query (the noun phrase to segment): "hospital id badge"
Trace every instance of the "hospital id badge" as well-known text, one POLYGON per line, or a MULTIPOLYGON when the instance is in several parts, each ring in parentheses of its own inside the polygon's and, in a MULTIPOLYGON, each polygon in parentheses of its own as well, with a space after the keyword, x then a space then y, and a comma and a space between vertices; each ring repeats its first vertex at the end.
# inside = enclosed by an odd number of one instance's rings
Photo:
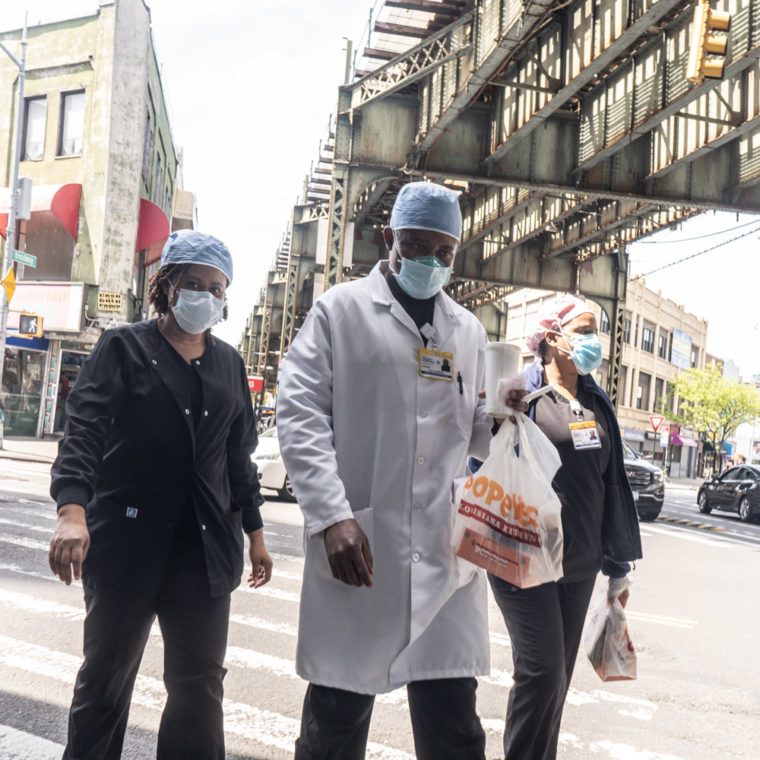
POLYGON ((601 448, 601 442, 598 435, 596 421, 570 422, 569 427, 575 450, 596 449, 601 448))
POLYGON ((418 350, 419 372, 419 376, 425 378, 435 380, 441 380, 449 382, 453 382, 454 377, 453 370, 453 354, 432 349, 422 348, 418 350))

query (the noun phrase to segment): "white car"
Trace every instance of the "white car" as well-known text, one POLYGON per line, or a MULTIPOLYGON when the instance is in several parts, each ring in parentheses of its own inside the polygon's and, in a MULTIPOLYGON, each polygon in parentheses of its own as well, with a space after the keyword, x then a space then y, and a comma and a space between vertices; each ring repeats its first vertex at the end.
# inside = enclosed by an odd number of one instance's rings
POLYGON ((276 426, 259 435, 258 446, 250 458, 257 467, 261 488, 276 490, 282 500, 294 502, 296 498, 292 486, 285 469, 280 450, 276 426))

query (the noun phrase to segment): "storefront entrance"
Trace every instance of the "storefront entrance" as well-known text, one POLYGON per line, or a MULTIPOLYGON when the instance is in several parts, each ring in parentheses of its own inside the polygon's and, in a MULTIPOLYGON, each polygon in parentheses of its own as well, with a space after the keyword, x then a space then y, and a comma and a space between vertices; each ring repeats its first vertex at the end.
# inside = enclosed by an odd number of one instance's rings
POLYGON ((61 350, 61 363, 55 412, 55 417, 53 433, 63 433, 66 421, 65 403, 80 373, 82 366, 88 355, 86 352, 61 350))

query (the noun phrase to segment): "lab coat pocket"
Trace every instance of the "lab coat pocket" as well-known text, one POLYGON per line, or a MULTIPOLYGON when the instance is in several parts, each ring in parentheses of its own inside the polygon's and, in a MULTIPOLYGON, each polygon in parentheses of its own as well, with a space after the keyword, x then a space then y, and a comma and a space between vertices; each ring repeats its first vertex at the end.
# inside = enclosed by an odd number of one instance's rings
POLYGON ((454 398, 454 404, 456 411, 456 421, 459 428, 468 438, 472 435, 476 395, 472 384, 462 381, 461 383, 456 380, 451 384, 454 398))
MULTIPOLYGON (((307 561, 311 569, 317 576, 335 581, 337 583, 341 582, 334 578, 328 561, 324 540, 324 532, 321 532, 308 539, 306 549, 307 561)), ((369 541, 371 552, 375 554, 374 539, 374 531, 373 508, 366 508, 353 512, 352 516, 357 522, 369 541)))

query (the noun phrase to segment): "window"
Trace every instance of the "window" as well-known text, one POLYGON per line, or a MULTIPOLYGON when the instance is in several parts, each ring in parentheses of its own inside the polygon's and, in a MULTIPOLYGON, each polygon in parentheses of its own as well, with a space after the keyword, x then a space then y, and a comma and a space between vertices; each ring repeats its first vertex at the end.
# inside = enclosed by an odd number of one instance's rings
POLYGON ((657 354, 659 358, 668 360, 668 340, 669 336, 667 331, 661 329, 658 338, 658 350, 657 354))
POLYGON ((163 166, 160 154, 156 161, 156 170, 153 194, 152 198, 154 202, 160 205, 162 199, 163 183, 163 166))
POLYGON ((649 402, 651 377, 648 373, 639 372, 636 396, 636 409, 649 410, 649 402))
POLYGON ((639 331, 640 319, 638 316, 636 317, 635 330, 633 340, 633 344, 634 346, 638 345, 639 331))
POLYGON ((618 401, 621 406, 628 406, 625 402, 625 397, 627 381, 628 367, 621 365, 620 370, 619 376, 618 395, 618 401))
POLYGON ((142 175, 145 186, 149 188, 152 172, 154 141, 154 132, 150 112, 147 113, 144 141, 144 145, 142 169, 142 175))
POLYGON ((58 156, 64 156, 80 155, 82 151, 84 126, 85 92, 81 91, 63 93, 61 97, 61 115, 59 133, 58 156))
POLYGON ((664 405, 664 401, 663 397, 665 384, 663 378, 655 378, 655 387, 653 405, 654 412, 660 412, 664 405))
POLYGON ((690 366, 693 368, 697 367, 699 350, 697 346, 692 345, 691 352, 691 359, 690 366))
POLYGON ((599 329, 601 333, 606 334, 610 334, 610 323, 606 311, 602 308, 600 319, 600 325, 599 329))
POLYGON ((25 105, 24 130, 22 144, 23 148, 22 155, 22 160, 42 160, 44 153, 44 146, 47 106, 46 97, 26 98, 25 105))
POLYGON ((631 312, 625 312, 624 323, 623 335, 623 339, 625 343, 630 344, 631 340, 631 328, 632 316, 631 312))
POLYGON ((655 327, 650 323, 644 321, 642 329, 642 339, 641 346, 643 350, 649 353, 654 353, 654 347, 655 327))

